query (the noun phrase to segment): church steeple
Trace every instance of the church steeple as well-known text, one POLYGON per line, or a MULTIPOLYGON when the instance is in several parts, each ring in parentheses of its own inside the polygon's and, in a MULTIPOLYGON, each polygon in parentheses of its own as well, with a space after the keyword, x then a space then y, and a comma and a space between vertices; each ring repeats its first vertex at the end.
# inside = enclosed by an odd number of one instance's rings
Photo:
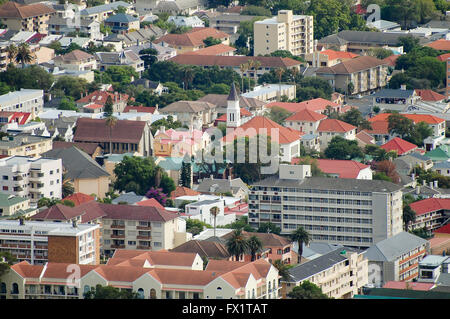
POLYGON ((239 95, 237 92, 234 82, 233 81, 229 95, 227 99, 227 127, 239 127, 240 125, 240 114, 239 95))

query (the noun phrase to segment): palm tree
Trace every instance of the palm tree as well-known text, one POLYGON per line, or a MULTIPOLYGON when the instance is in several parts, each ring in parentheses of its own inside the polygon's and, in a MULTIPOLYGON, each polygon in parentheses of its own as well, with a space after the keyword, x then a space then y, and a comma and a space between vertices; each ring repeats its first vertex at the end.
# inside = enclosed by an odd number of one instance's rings
POLYGON ((112 127, 114 127, 115 126, 117 122, 117 118, 112 115, 111 115, 107 117, 106 120, 105 124, 109 127, 109 151, 111 155, 112 153, 112 127))
POLYGON ((192 67, 187 66, 187 67, 184 68, 183 73, 183 82, 185 87, 184 88, 186 91, 189 87, 189 82, 190 84, 193 80, 194 76, 192 67))
POLYGON ((66 176, 68 175, 64 172, 62 176, 62 194, 63 198, 64 198, 71 195, 75 192, 75 189, 72 182, 71 183, 71 179, 66 176))
POLYGON ((248 65, 247 63, 243 63, 240 65, 241 77, 241 83, 242 81, 241 91, 242 93, 246 92, 244 90, 244 74, 248 69, 248 65))
POLYGON ((288 281, 290 277, 290 276, 287 265, 283 263, 281 259, 278 259, 273 262, 273 266, 276 268, 277 268, 279 276, 281 277, 281 280, 286 281, 288 281))
POLYGON ((15 60, 18 50, 17 46, 15 44, 11 44, 6 47, 6 51, 9 63, 10 63, 15 60))
POLYGON ((217 206, 215 206, 211 208, 210 209, 211 216, 212 214, 214 218, 214 237, 216 237, 216 218, 219 212, 219 208, 217 206))
POLYGON ((297 242, 298 244, 298 255, 299 261, 298 259, 299 264, 301 262, 301 258, 303 251, 303 244, 308 245, 310 241, 310 235, 303 227, 299 226, 296 230, 292 232, 291 236, 291 240, 297 242))
POLYGON ((263 246, 262 242, 261 241, 257 236, 253 235, 248 240, 248 249, 251 255, 251 261, 257 260, 256 259, 256 253, 262 250, 263 246))
POLYGON ((285 71, 283 68, 277 68, 275 71, 275 73, 279 80, 279 101, 281 101, 281 80, 283 75, 285 71))
POLYGON ((21 43, 18 48, 17 51, 17 53, 15 59, 17 63, 21 63, 22 64, 22 68, 24 68, 26 63, 30 63, 33 59, 29 46, 27 43, 21 43))
POLYGON ((234 255, 236 259, 236 261, 239 261, 241 255, 248 251, 248 242, 245 238, 243 234, 241 229, 237 229, 232 232, 232 236, 227 240, 226 245, 227 249, 230 254, 230 255, 234 255))
MULTIPOLYGON (((247 61, 248 69, 248 70, 252 70, 254 68, 255 64, 254 60, 250 59, 247 61)), ((249 87, 249 91, 251 91, 251 84, 250 79, 251 81, 250 74, 251 73, 248 73, 249 87)))

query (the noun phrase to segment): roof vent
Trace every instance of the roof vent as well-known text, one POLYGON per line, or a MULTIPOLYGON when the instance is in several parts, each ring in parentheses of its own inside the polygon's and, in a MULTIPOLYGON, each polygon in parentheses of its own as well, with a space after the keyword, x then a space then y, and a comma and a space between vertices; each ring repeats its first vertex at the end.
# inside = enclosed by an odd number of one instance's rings
POLYGON ((342 250, 340 253, 341 255, 345 255, 346 254, 346 250, 342 250))

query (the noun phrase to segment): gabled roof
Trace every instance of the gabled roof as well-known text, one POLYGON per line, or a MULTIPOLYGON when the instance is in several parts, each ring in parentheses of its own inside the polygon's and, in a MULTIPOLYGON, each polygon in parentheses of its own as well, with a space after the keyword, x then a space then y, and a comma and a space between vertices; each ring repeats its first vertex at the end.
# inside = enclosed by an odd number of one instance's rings
MULTIPOLYGON (((419 122, 424 122, 431 125, 439 124, 445 121, 445 120, 436 116, 429 114, 399 114, 411 120, 416 124, 421 123, 419 122)), ((389 118, 392 114, 393 113, 381 113, 367 120, 370 122, 383 121, 388 122, 389 118)))
POLYGON ((137 203, 136 204, 136 205, 141 206, 146 206, 157 207, 161 209, 164 209, 164 206, 159 203, 156 199, 152 198, 150 199, 144 200, 137 203))
POLYGON ((198 195, 201 193, 199 192, 183 186, 177 186, 175 190, 170 194, 172 199, 173 198, 174 198, 182 196, 193 196, 198 195))
POLYGON ((363 132, 367 132, 368 134, 377 135, 389 135, 389 123, 386 121, 371 121, 369 120, 371 127, 371 129, 364 129, 363 132))
POLYGON ((250 137, 256 136, 258 134, 265 134, 268 136, 272 136, 273 130, 277 131, 278 135, 278 141, 272 141, 282 144, 289 144, 299 140, 304 133, 282 126, 275 122, 263 116, 256 116, 242 125, 236 130, 226 135, 223 139, 226 142, 231 142, 240 137, 239 133, 239 129, 246 131, 247 135, 250 137))
POLYGON ((270 108, 274 106, 280 107, 290 112, 295 113, 303 110, 308 109, 312 111, 322 111, 326 110, 327 106, 334 108, 338 107, 338 104, 322 98, 313 99, 297 103, 285 102, 272 102, 266 105, 266 108, 270 108))
POLYGON ((287 68, 295 66, 298 66, 303 63, 290 58, 274 57, 252 56, 222 56, 202 55, 198 55, 180 54, 168 60, 179 64, 191 65, 204 66, 214 66, 214 65, 226 67, 234 67, 238 68, 241 64, 246 63, 250 60, 255 60, 261 63, 260 67, 265 68, 287 68))
POLYGON ((211 241, 197 240, 191 240, 174 248, 170 250, 176 252, 190 252, 199 254, 201 257, 214 258, 227 259, 231 256, 228 251, 225 245, 221 243, 211 241))
POLYGON ((143 121, 117 120, 116 124, 111 129, 111 137, 110 135, 110 131, 105 119, 78 118, 76 124, 77 128, 73 140, 76 142, 111 142, 109 141, 124 143, 132 143, 139 144, 147 124, 143 121))
POLYGON ((231 37, 226 33, 213 28, 205 27, 196 27, 185 33, 181 34, 167 34, 154 41, 154 43, 159 43, 164 42, 176 46, 204 46, 203 40, 209 37, 222 40, 231 37))
POLYGON ((319 125, 317 131, 322 132, 347 132, 356 129, 356 127, 352 125, 342 121, 335 119, 327 119, 329 118, 322 120, 319 125))
POLYGON ((107 171, 103 169, 100 165, 87 154, 76 147, 72 147, 68 148, 64 148, 54 149, 49 151, 42 154, 42 156, 54 159, 62 159, 62 164, 66 172, 66 176, 72 180, 81 179, 94 179, 102 177, 109 177, 110 175, 107 171))
POLYGON ((92 156, 99 147, 102 149, 101 145, 93 143, 70 142, 60 141, 53 141, 52 148, 52 149, 67 148, 74 146, 92 156))
POLYGON ((327 174, 338 174, 338 178, 357 178, 361 170, 371 167, 369 166, 353 160, 343 160, 321 159, 317 159, 317 163, 321 171, 327 174))
POLYGON ((387 151, 397 151, 397 155, 401 155, 410 151, 418 148, 418 146, 402 139, 397 137, 396 137, 381 146, 381 148, 385 149, 387 151))
POLYGON ((369 133, 364 130, 362 131, 361 131, 356 134, 356 138, 363 142, 363 143, 368 144, 375 144, 375 139, 369 133))
POLYGON ((329 60, 344 59, 351 59, 359 56, 359 55, 349 52, 341 51, 337 51, 329 49, 327 50, 321 51, 318 53, 325 55, 327 55, 329 60))
POLYGON ((370 69, 376 67, 380 65, 386 65, 383 61, 371 56, 362 56, 347 60, 340 63, 330 67, 322 67, 315 71, 319 74, 321 73, 328 74, 350 74, 361 71, 370 69))
POLYGON ((448 224, 446 224, 446 225, 439 228, 433 231, 433 233, 439 233, 446 234, 450 234, 450 223, 448 224))
POLYGON ((127 265, 129 261, 134 261, 138 264, 143 265, 146 260, 152 266, 178 266, 191 267, 193 264, 197 255, 196 253, 188 252, 177 252, 164 250, 156 251, 151 251, 116 249, 112 257, 108 260, 107 265, 127 265))
POLYGON ((172 112, 183 112, 195 113, 212 109, 216 108, 214 107, 216 106, 212 104, 207 102, 199 101, 177 101, 168 105, 163 108, 159 109, 160 114, 161 113, 172 112))
POLYGON ((450 210, 450 199, 446 198, 428 198, 426 199, 414 202, 409 205, 413 211, 415 211, 416 215, 418 216, 427 213, 440 210, 450 210))
POLYGON ((447 61, 450 57, 450 53, 446 53, 441 55, 440 55, 436 58, 440 61, 444 61, 443 62, 447 61))
POLYGON ((74 202, 75 206, 77 206, 87 202, 93 201, 96 199, 92 196, 88 195, 79 192, 68 196, 62 199, 62 201, 67 200, 74 202))
MULTIPOLYGON (((283 247, 287 245, 290 245, 292 242, 286 238, 272 233, 262 233, 252 232, 242 231, 242 235, 247 239, 253 236, 255 236, 260 239, 263 245, 263 247, 283 247)), ((226 240, 228 240, 233 234, 232 232, 226 234, 221 237, 221 239, 226 240)))
POLYGON ((395 260, 404 254, 410 252, 420 246, 427 243, 427 240, 421 238, 407 232, 402 232, 394 236, 381 241, 367 249, 363 254, 371 261, 393 261, 395 260))
POLYGON ((316 122, 327 118, 327 116, 310 110, 306 108, 294 114, 285 119, 285 121, 301 121, 316 122))
POLYGON ((433 42, 424 45, 432 48, 434 48, 433 49, 445 51, 450 51, 450 40, 442 39, 440 39, 433 42))
MULTIPOLYGON (((422 100, 426 101, 435 102, 441 101, 446 99, 447 98, 443 95, 428 89, 416 89, 416 94, 420 96, 422 100)), ((449 56, 450 58, 450 53, 449 56)))
POLYGON ((139 18, 135 17, 131 15, 122 13, 118 13, 110 16, 104 21, 107 22, 112 22, 110 23, 119 22, 119 23, 132 22, 139 21, 139 18))
POLYGON ((78 49, 70 52, 66 54, 55 57, 54 60, 56 62, 76 62, 84 60, 92 59, 95 57, 94 56, 83 51, 78 49))
POLYGON ((214 45, 194 51, 190 52, 186 52, 182 54, 197 55, 215 55, 215 56, 230 52, 233 52, 237 50, 236 48, 220 43, 221 44, 214 45))
POLYGON ((390 56, 385 58, 381 60, 384 64, 394 67, 395 67, 396 63, 396 61, 400 55, 392 55, 390 56))

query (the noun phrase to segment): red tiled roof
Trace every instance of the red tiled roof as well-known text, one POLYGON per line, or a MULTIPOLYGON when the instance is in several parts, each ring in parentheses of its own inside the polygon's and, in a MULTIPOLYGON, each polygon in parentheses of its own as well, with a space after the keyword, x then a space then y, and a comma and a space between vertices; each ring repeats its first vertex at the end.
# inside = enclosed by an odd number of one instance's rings
POLYGON ((448 224, 447 224, 435 230, 434 229, 434 233, 449 234, 450 234, 450 223, 448 224))
POLYGON ((96 200, 95 199, 95 197, 81 193, 75 193, 62 199, 62 201, 67 200, 74 202, 75 206, 88 202, 96 200))
POLYGON ((125 113, 130 112, 135 112, 150 113, 154 113, 156 109, 156 107, 135 106, 133 106, 127 105, 124 110, 123 112, 125 113))
POLYGON ((343 160, 321 159, 317 159, 317 163, 321 171, 328 174, 338 174, 340 178, 349 178, 356 179, 358 176, 361 170, 371 167, 353 160, 343 160))
POLYGON ((400 155, 404 154, 418 148, 418 146, 402 139, 397 137, 396 137, 381 146, 381 148, 385 149, 387 151, 397 151, 397 154, 400 155))
POLYGON ((364 130, 362 131, 361 131, 356 134, 356 138, 357 138, 361 141, 367 144, 375 144, 375 139, 368 133, 364 130))
POLYGON ((338 104, 322 98, 317 98, 297 103, 285 102, 272 102, 266 105, 265 108, 270 108, 276 106, 280 107, 290 112, 295 113, 303 110, 308 109, 312 111, 321 111, 321 113, 326 110, 326 106, 332 106, 330 107, 335 108, 339 106, 338 104))
POLYGON ((85 105, 84 107, 90 109, 96 109, 103 108, 103 105, 99 104, 87 104, 89 105, 85 105))
POLYGON ((440 39, 433 42, 424 45, 430 47, 437 50, 450 51, 450 40, 440 39))
POLYGON ((320 54, 327 55, 329 60, 344 59, 351 59, 359 56, 359 55, 349 52, 341 51, 337 51, 329 49, 328 50, 320 51, 320 54))
POLYGON ((31 114, 32 113, 22 112, 13 112, 1 111, 0 113, 0 117, 2 117, 9 118, 8 123, 11 123, 16 122, 20 125, 26 124, 30 118, 31 114))
POLYGON ((50 14, 56 12, 55 10, 43 4, 39 3, 32 4, 26 5, 21 4, 11 1, 9 1, 0 6, 0 18, 21 18, 21 19, 34 17, 39 16, 46 14, 50 14))
POLYGON ((329 67, 322 67, 316 70, 317 74, 321 73, 326 74, 350 74, 373 68, 381 65, 385 65, 386 63, 374 57, 370 56, 359 56, 352 59, 344 61, 333 66, 329 67))
POLYGON ((106 102, 109 95, 112 98, 113 102, 117 99, 118 100, 123 100, 127 101, 129 97, 127 94, 119 93, 116 94, 112 92, 106 91, 102 91, 98 90, 91 93, 84 97, 83 97, 76 101, 76 103, 83 104, 90 103, 104 105, 106 102))
MULTIPOLYGON (((411 120, 416 124, 421 123, 419 122, 424 122, 431 125, 438 124, 444 122, 445 120, 433 115, 427 114, 399 114, 411 120)), ((384 121, 388 122, 388 118, 393 114, 390 113, 381 113, 367 120, 370 122, 383 121, 384 121)))
POLYGON ((416 93, 420 96, 422 100, 436 102, 444 100, 447 98, 445 96, 433 91, 434 90, 424 89, 415 89, 416 93))
POLYGON ((450 210, 450 199, 442 198, 428 198, 426 199, 414 202, 409 205, 411 209, 415 211, 416 215, 420 215, 431 212, 441 210, 450 210))
POLYGON ((79 118, 76 123, 77 128, 73 140, 76 142, 108 142, 130 143, 139 144, 144 133, 144 129, 147 122, 141 121, 118 120, 113 127, 112 125, 111 132, 109 127, 106 123, 106 119, 101 119, 79 118))
POLYGON ((171 198, 176 198, 182 196, 195 196, 200 194, 200 192, 198 192, 189 188, 182 186, 177 186, 175 190, 170 194, 171 196, 171 198))
POLYGON ((394 289, 408 289, 418 291, 429 291, 436 284, 432 283, 414 282, 393 281, 388 281, 383 287, 383 288, 394 289))
POLYGON ((221 54, 233 51, 233 52, 237 50, 236 48, 220 43, 221 44, 214 45, 204 48, 195 51, 187 52, 186 52, 182 54, 197 55, 221 55, 221 54))
POLYGON ((164 209, 164 206, 159 203, 156 199, 152 198, 150 199, 144 200, 140 202, 136 203, 139 206, 144 206, 157 207, 161 209, 164 209))
POLYGON ((370 130, 368 129, 363 130, 363 131, 369 133, 367 134, 384 135, 389 135, 389 127, 388 129, 389 123, 386 121, 372 121, 374 122, 370 122, 371 128, 370 130))
POLYGON ((269 119, 265 117, 261 116, 257 116, 242 125, 237 129, 231 133, 228 134, 222 139, 226 142, 231 142, 237 138, 241 136, 239 130, 240 129, 244 130, 246 136, 252 137, 258 134, 272 136, 273 131, 277 129, 278 137, 278 141, 271 140, 274 142, 277 142, 281 144, 288 144, 300 139, 304 133, 288 128, 284 127, 269 119))
POLYGON ((437 56, 437 58, 439 61, 443 61, 443 62, 447 61, 450 57, 450 53, 447 53, 437 56))
POLYGON ((327 118, 327 116, 317 112, 315 112, 305 108, 305 109, 294 114, 285 119, 285 121, 301 121, 316 122, 327 118))
POLYGON ((392 55, 390 56, 385 58, 380 61, 384 62, 387 65, 394 67, 395 67, 396 63, 396 61, 400 55, 392 55))
POLYGON ((206 44, 202 41, 209 37, 216 39, 224 40, 230 37, 227 33, 218 30, 213 28, 205 27, 197 27, 199 28, 194 28, 187 32, 182 34, 167 34, 154 41, 154 43, 159 43, 164 42, 176 46, 203 46, 206 44))
MULTIPOLYGON (((244 108, 240 108, 240 114, 241 118, 244 117, 252 116, 252 113, 247 110, 244 108)), ((216 118, 215 122, 226 122, 227 120, 227 114, 222 114, 220 117, 216 118)))
POLYGON ((356 129, 356 127, 352 125, 342 121, 335 119, 325 119, 320 122, 317 131, 322 132, 347 132, 356 129))

